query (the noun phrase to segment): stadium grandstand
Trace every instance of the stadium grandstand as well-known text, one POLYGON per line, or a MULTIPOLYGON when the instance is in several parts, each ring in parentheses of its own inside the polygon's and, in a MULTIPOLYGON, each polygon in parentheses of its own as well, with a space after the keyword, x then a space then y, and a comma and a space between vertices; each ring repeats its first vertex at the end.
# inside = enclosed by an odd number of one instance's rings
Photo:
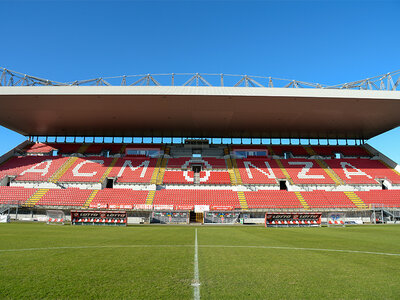
POLYGON ((25 211, 44 211, 48 209, 71 210, 123 210, 136 215, 144 215, 157 211, 185 211, 190 213, 192 222, 203 220, 203 213, 195 209, 200 206, 206 211, 232 211, 249 216, 259 216, 268 211, 321 212, 335 211, 380 213, 384 219, 400 217, 400 166, 367 143, 368 139, 400 126, 400 71, 358 81, 332 86, 266 77, 242 76, 219 74, 173 74, 126 76, 94 79, 64 83, 43 79, 0 68, 0 125, 26 136, 27 140, 0 157, 0 202, 3 209, 25 211))

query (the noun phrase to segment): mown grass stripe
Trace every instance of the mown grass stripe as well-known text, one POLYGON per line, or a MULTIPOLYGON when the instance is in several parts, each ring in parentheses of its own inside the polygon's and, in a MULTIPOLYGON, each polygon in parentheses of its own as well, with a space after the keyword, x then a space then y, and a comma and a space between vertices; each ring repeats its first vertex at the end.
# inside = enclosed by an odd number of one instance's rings
MULTIPOLYGON (((400 256, 400 253, 377 252, 357 250, 337 249, 313 248, 292 247, 276 246, 266 246, 248 245, 244 246, 238 245, 197 245, 197 248, 238 248, 261 249, 267 249, 290 250, 317 251, 335 252, 378 255, 395 256, 400 256)), ((9 249, 0 249, 0 253, 3 252, 33 251, 46 250, 52 250, 75 249, 83 249, 106 248, 142 248, 183 247, 192 247, 196 248, 196 244, 194 245, 110 245, 88 246, 73 246, 57 247, 35 248, 9 249)))

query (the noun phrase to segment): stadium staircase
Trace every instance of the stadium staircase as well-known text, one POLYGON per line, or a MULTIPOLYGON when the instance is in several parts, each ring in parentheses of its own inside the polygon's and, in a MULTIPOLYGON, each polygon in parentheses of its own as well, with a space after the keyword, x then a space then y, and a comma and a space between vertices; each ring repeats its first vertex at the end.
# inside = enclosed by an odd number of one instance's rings
POLYGON ((367 209, 368 207, 362 200, 358 195, 351 191, 344 191, 345 195, 352 201, 357 208, 362 209, 367 209))
POLYGON ((59 182, 58 181, 67 171, 76 161, 79 158, 77 157, 69 157, 67 161, 65 161, 63 165, 50 177, 49 182, 55 183, 59 182))
POLYGON ((125 154, 125 151, 127 147, 127 145, 126 144, 122 146, 119 153, 121 154, 125 154))
POLYGON ((200 183, 200 173, 194 173, 194 178, 192 179, 194 179, 193 183, 196 185, 199 185, 200 183))
POLYGON ((230 158, 226 158, 226 163, 228 168, 229 178, 230 176, 231 185, 237 185, 235 174, 233 167, 232 162, 230 158))
POLYGON ((160 167, 163 159, 164 158, 160 157, 158 159, 152 175, 150 182, 152 184, 156 184, 157 182, 158 175, 160 170, 160 167))
MULTIPOLYGON (((292 179, 287 171, 283 165, 280 159, 275 159, 276 162, 281 170, 283 174, 290 184, 294 184, 294 183, 292 179)), ((275 155, 275 153, 271 146, 267 146, 268 150, 271 155, 275 155)))
POLYGON ((82 144, 78 150, 77 152, 83 154, 85 153, 88 148, 89 148, 91 144, 82 144))
MULTIPOLYGON (((343 182, 337 174, 327 165, 325 161, 320 159, 317 159, 315 160, 318 164, 326 173, 335 183, 337 185, 341 185, 345 184, 343 182)), ((316 156, 317 154, 312 148, 311 146, 304 146, 305 149, 310 156, 316 156)))
POLYGON ((34 207, 41 199, 49 190, 50 189, 38 189, 25 203, 23 206, 28 207, 34 207))
MULTIPOLYGON (((58 181, 67 171, 76 161, 79 158, 77 157, 69 157, 67 161, 50 177, 49 182, 55 183, 59 182, 58 181)), ((78 153, 83 154, 89 148, 90 144, 82 144, 79 149, 78 152, 78 153)))
POLYGON ((283 165, 280 159, 275 159, 275 161, 276 161, 278 165, 285 177, 289 182, 290 184, 294 184, 294 183, 292 179, 287 171, 283 165))
POLYGON ((147 195, 145 204, 148 205, 152 205, 154 200, 156 191, 152 190, 153 191, 149 191, 148 195, 147 195))
POLYGON ((236 179, 236 184, 238 185, 242 185, 242 181, 239 170, 237 164, 236 159, 232 158, 232 165, 233 169, 236 179))
POLYGON ((241 208, 241 209, 246 210, 248 209, 248 206, 245 195, 243 191, 239 191, 237 192, 239 200, 239 201, 241 208))
POLYGON ((298 192, 294 192, 296 196, 302 205, 304 209, 309 210, 310 208, 310 207, 306 201, 305 200, 301 193, 297 191, 298 192))
POLYGON ((229 155, 230 153, 230 152, 229 148, 224 148, 224 155, 229 155))
POLYGON ((104 181, 110 173, 117 162, 119 158, 117 157, 113 159, 111 163, 102 176, 100 180, 100 182, 102 182, 103 184, 104 181))
POLYGON ((93 190, 85 202, 82 207, 86 209, 87 207, 88 209, 90 205, 93 200, 99 191, 100 190, 93 190))
MULTIPOLYGON (((159 166, 155 181, 154 183, 158 185, 161 185, 163 182, 164 177, 166 168, 168 162, 168 158, 163 157, 161 163, 161 165, 159 166)), ((151 181, 152 183, 154 182, 152 181, 151 181)), ((157 165, 156 168, 157 170, 157 165)))

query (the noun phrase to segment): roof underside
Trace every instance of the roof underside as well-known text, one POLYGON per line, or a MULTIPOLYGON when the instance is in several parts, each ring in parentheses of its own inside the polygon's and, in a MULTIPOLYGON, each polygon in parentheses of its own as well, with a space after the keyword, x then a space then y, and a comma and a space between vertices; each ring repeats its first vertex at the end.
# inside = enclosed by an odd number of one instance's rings
POLYGON ((28 136, 110 136, 143 137, 147 136, 162 137, 236 137, 307 138, 343 138, 368 139, 400 125, 400 93, 396 91, 320 90, 310 89, 258 88, 234 87, 161 87, 149 86, 101 87, 0 87, 0 125, 28 136))

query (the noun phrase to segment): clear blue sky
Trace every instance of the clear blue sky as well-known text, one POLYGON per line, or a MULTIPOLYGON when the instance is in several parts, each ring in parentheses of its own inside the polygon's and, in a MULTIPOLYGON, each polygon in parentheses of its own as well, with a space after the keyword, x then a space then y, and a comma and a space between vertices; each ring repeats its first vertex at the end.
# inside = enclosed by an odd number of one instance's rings
MULTIPOLYGON (((269 76, 330 84, 352 81, 400 69, 399 53, 400 1, 191 1, 84 1, 72 0, 68 1, 0 0, 2 30, 1 35, 0 66, 39 77, 62 81, 128 74, 185 72, 246 74, 269 76)), ((393 159, 400 163, 400 127, 368 142, 393 159)), ((9 150, 26 138, 0 127, 0 154, 9 150)))

